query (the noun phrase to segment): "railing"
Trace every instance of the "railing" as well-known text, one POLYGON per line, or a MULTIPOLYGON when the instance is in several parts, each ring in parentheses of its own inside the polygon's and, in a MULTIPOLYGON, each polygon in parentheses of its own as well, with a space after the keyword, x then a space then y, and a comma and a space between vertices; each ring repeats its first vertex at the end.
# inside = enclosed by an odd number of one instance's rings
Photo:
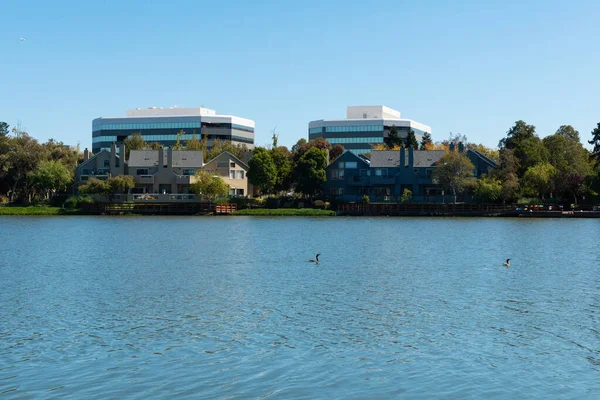
POLYGON ((169 197, 170 200, 192 200, 196 199, 196 195, 194 194, 173 194, 169 195, 169 197))

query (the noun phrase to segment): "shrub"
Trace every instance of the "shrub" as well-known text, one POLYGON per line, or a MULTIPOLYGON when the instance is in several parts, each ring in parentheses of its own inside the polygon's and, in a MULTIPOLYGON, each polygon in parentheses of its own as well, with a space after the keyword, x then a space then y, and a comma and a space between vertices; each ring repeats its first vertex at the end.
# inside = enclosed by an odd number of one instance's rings
POLYGON ((366 205, 370 204, 370 197, 368 195, 364 195, 362 198, 362 203, 366 205))
POLYGON ((318 208, 323 209, 325 208, 325 202, 322 200, 316 200, 315 202, 314 200, 313 206, 314 208, 318 208))
POLYGON ((9 202, 9 198, 5 196, 1 195, 0 196, 0 204, 5 204, 9 202))
POLYGON ((64 207, 68 209, 71 209, 80 208, 82 204, 91 204, 95 202, 94 199, 89 196, 85 196, 80 195, 76 196, 72 196, 67 199, 64 203, 64 207))

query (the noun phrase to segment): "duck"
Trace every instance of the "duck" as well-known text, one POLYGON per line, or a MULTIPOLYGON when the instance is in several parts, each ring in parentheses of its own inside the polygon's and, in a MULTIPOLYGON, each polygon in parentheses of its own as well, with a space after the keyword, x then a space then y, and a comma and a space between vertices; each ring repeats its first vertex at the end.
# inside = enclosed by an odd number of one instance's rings
POLYGON ((509 266, 510 268, 510 262, 511 258, 508 258, 504 264, 502 265, 508 268, 509 266))
POLYGON ((313 262, 318 264, 319 263, 319 259, 320 253, 318 255, 317 253, 315 259, 310 259, 309 262, 313 262))

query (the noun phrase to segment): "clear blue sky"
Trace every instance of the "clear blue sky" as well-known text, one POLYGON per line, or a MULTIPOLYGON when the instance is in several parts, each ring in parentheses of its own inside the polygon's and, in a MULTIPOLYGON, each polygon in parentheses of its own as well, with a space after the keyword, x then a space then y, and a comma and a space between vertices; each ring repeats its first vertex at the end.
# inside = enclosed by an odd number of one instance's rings
POLYGON ((84 147, 91 145, 91 122, 95 117, 124 115, 126 108, 179 105, 189 107, 204 106, 222 113, 253 119, 256 123, 256 145, 270 144, 271 130, 277 125, 281 143, 289 146, 307 135, 308 121, 324 118, 344 118, 346 105, 386 105, 402 112, 402 116, 432 126, 434 141, 444 140, 450 132, 466 134, 471 141, 495 147, 514 121, 521 119, 536 126, 540 137, 553 133, 562 124, 572 124, 586 141, 600 118, 600 2, 595 0, 570 2, 549 0, 511 1, 318 1, 117 1, 50 1, 2 0, 0 32, 0 120, 15 126, 18 122, 40 141, 52 138, 84 147))

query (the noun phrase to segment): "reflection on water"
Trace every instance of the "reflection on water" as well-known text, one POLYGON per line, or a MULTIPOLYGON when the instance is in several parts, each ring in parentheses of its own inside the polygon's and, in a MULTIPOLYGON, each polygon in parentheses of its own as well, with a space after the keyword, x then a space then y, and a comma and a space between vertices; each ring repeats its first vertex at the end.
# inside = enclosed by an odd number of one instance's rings
POLYGON ((0 397, 15 398, 81 397, 295 398, 437 398, 597 398, 600 392, 600 257, 595 243, 600 236, 600 220, 567 220, 358 218, 123 218, 75 217, 15 218, 0 218, 0 305, 0 397), (318 252, 322 254, 318 265, 306 262, 318 252), (501 265, 507 257, 512 257, 510 270, 501 265))

